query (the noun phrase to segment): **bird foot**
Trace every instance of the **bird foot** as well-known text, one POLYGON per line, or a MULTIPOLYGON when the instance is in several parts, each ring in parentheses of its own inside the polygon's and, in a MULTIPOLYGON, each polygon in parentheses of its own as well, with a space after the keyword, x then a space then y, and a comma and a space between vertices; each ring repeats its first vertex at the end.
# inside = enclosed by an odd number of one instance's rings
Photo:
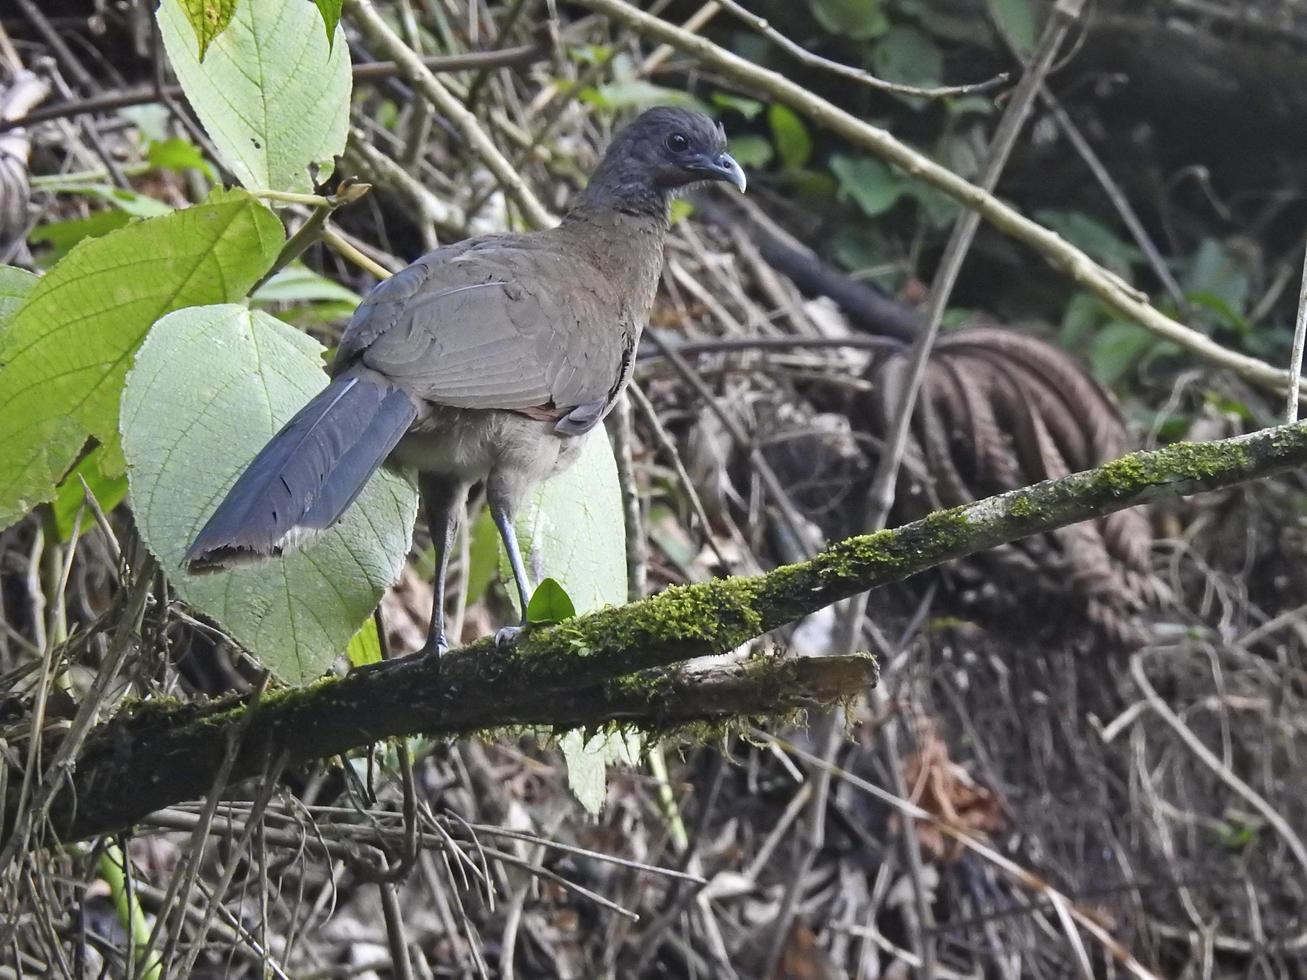
POLYGON ((511 647, 523 630, 524 626, 507 626, 498 630, 495 636, 495 643, 497 647, 501 649, 511 647))
POLYGON ((427 641, 418 653, 422 655, 433 654, 438 658, 441 657, 450 650, 450 645, 445 635, 442 633, 433 637, 429 637, 427 641))

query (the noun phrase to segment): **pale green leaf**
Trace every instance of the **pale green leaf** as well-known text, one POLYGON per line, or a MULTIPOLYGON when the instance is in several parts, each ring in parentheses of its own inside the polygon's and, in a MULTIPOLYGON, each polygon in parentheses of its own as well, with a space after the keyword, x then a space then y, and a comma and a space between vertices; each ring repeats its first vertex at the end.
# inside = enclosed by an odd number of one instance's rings
POLYGON ((606 794, 606 769, 609 764, 620 763, 633 767, 639 759, 641 744, 638 734, 600 733, 587 739, 581 730, 575 729, 566 733, 559 741, 559 746, 566 761, 569 787, 587 812, 593 815, 601 810, 606 794))
POLYGON ((55 488, 90 437, 106 444, 115 440, 122 384, 133 353, 153 323, 165 313, 185 306, 239 300, 270 266, 285 238, 278 218, 243 191, 218 194, 207 203, 128 225, 99 238, 84 240, 37 283, 20 306, 0 343, 0 527, 7 526, 36 504, 53 498, 55 488))
POLYGON ((361 301, 361 296, 349 288, 319 274, 298 263, 293 263, 280 271, 260 287, 250 298, 259 303, 295 304, 300 303, 347 303, 354 307, 361 301))
POLYGON ((237 5, 237 0, 178 0, 178 5, 192 29, 197 43, 199 60, 203 61, 210 45, 227 27, 230 22, 237 5))
POLYGON ((241 0, 227 29, 214 41, 202 65, 178 0, 164 0, 157 16, 168 57, 187 96, 226 165, 248 188, 306 192, 332 172, 333 158, 343 151, 347 134, 351 78, 348 48, 339 25, 335 30, 339 45, 328 45, 317 10, 304 0, 241 0))
MULTIPOLYGON (((606 605, 620 605, 626 601, 626 564, 624 522, 616 465, 606 431, 599 427, 586 437, 576 464, 541 485, 515 523, 520 546, 532 580, 540 580, 547 576, 556 578, 570 596, 578 613, 585 613, 606 605)), ((506 558, 501 553, 501 576, 512 581, 506 558)), ((509 591, 516 602, 515 589, 509 591)))
POLYGON ((3 350, 3 336, 9 322, 20 306, 24 298, 38 281, 39 277, 28 271, 9 266, 0 266, 0 350, 3 350))
POLYGON ((123 394, 122 431, 134 513, 144 541, 159 560, 183 600, 218 623, 285 683, 302 684, 320 676, 346 648, 389 584, 398 578, 408 551, 417 495, 407 480, 383 470, 374 476, 341 521, 306 549, 259 564, 196 577, 180 570, 184 551, 240 473, 274 433, 325 384, 320 344, 267 314, 232 304, 183 309, 159 320, 140 349, 123 394))
MULTIPOLYGON (((606 431, 601 426, 588 435, 576 465, 541 485, 516 525, 520 545, 533 578, 549 575, 558 580, 579 614, 608 605, 619 605, 626 601, 626 565, 624 519, 616 465, 606 431)), ((579 731, 567 733, 560 742, 568 770, 569 787, 591 813, 598 811, 605 794, 605 768, 608 762, 638 754, 638 741, 634 750, 620 734, 600 734, 586 740, 579 731)), ((510 578, 506 558, 501 556, 501 569, 506 578, 510 578)))
POLYGON ((164 202, 132 190, 101 183, 67 183, 49 188, 53 192, 99 198, 133 217, 154 217, 170 213, 174 209, 164 202))

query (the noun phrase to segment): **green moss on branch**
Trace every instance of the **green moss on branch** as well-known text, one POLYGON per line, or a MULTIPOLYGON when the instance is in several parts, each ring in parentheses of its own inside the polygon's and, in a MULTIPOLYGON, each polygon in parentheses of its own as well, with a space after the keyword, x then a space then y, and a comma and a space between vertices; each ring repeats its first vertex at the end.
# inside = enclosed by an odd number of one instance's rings
MULTIPOLYGON (((231 774, 234 780, 259 774, 269 756, 286 752, 292 764, 333 755, 385 737, 421 733, 455 735, 510 725, 597 725, 632 717, 654 725, 691 716, 702 706, 703 679, 686 672, 639 673, 722 652, 843 598, 904 578, 957 557, 1148 501, 1159 496, 1226 487, 1307 464, 1306 422, 1203 445, 1179 444, 1157 452, 1132 454, 1102 467, 942 512, 901 528, 848 538, 806 562, 784 566, 758 577, 723 579, 669 590, 641 602, 597 612, 557 626, 526 632, 514 649, 499 650, 487 639, 446 655, 438 667, 430 658, 409 658, 303 688, 266 692, 249 722, 231 774)), ((67 788, 51 810, 51 828, 64 840, 122 827, 153 810, 206 792, 219 768, 229 735, 240 729, 250 708, 233 699, 208 705, 144 704, 100 727, 88 738, 67 788)), ((814 680, 800 675, 807 667, 763 663, 740 682, 753 700, 719 701, 747 713, 790 710, 814 680)), ((13 827, 20 772, 9 778, 3 826, 13 827)), ((827 689, 816 700, 832 699, 838 690, 827 689)))

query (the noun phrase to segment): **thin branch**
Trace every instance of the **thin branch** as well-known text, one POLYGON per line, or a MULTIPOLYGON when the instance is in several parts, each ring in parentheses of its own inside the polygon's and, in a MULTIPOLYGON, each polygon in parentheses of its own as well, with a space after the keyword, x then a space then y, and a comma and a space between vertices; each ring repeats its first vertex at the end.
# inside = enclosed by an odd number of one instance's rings
POLYGON ((581 5, 600 13, 653 40, 670 45, 698 59, 703 66, 785 104, 844 139, 902 169, 908 176, 932 186, 979 214, 1004 233, 1032 248, 1050 263, 1121 316, 1174 343, 1210 364, 1227 369, 1263 388, 1279 392, 1287 390, 1287 372, 1260 360, 1228 349, 1152 307, 1144 294, 1092 260, 1085 252, 987 192, 894 138, 888 131, 868 123, 804 88, 800 83, 751 62, 703 38, 687 32, 622 0, 577 0, 581 5))
POLYGON ((879 91, 899 95, 932 98, 954 97, 990 91, 1006 82, 1009 76, 1004 73, 983 82, 953 86, 921 87, 888 81, 873 75, 869 72, 819 56, 776 30, 765 18, 753 13, 734 0, 716 0, 726 10, 780 47, 801 63, 857 82, 879 91))
POLYGON ((369 0, 347 0, 345 10, 354 24, 377 49, 395 60, 400 72, 433 107, 447 119, 481 161, 494 175, 507 195, 518 207, 527 223, 536 228, 549 227, 556 223, 556 219, 538 199, 522 177, 496 146, 475 116, 425 66, 417 54, 394 33, 369 0))
POLYGON ((1289 367, 1289 382, 1286 403, 1286 424, 1292 424, 1298 420, 1298 401, 1304 355, 1304 347, 1307 343, 1307 254, 1305 254, 1302 281, 1289 367))
MULTIPOLYGON (((599 725, 622 717, 623 698, 642 698, 657 725, 659 702, 670 711, 688 696, 626 675, 731 650, 827 605, 984 549, 1168 496, 1224 488, 1307 465, 1307 421, 1206 444, 1177 444, 1155 452, 1138 452, 1091 470, 939 512, 904 527, 852 537, 807 560, 759 576, 730 578, 671 588, 644 601, 604 609, 555 626, 529 629, 513 647, 499 649, 490 637, 437 658, 416 656, 358 670, 342 678, 265 694, 254 714, 241 697, 203 705, 140 704, 93 732, 70 775, 73 787, 49 813, 50 829, 66 840, 122 828, 153 811, 203 793, 220 768, 227 733, 250 725, 232 769, 233 781, 260 775, 270 755, 285 752, 288 765, 338 754, 387 737, 413 734, 456 735, 510 725, 560 726, 599 725)), ((756 670, 776 672, 777 711, 794 683, 795 661, 750 660, 756 670)), ((17 791, 11 778, 6 790, 4 827, 12 828, 17 791)))

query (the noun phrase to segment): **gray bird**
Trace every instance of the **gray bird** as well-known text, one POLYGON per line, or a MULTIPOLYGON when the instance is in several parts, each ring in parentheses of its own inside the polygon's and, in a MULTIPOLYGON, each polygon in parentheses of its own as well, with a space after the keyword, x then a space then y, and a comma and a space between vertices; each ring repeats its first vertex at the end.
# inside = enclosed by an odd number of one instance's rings
MULTIPOLYGON (((425 651, 444 652, 444 587, 450 552, 471 486, 484 482, 487 501, 509 557, 523 612, 531 594, 514 530, 514 516, 535 485, 575 462, 583 438, 607 415, 631 377, 634 353, 654 302, 672 198, 692 184, 723 180, 745 191, 745 174, 727 151, 724 130, 703 114, 679 108, 650 109, 617 134, 582 194, 557 227, 528 233, 486 235, 436 249, 374 288, 350 319, 330 370, 332 382, 275 435, 250 463, 186 552, 190 572, 205 572, 283 554, 332 526, 386 460, 415 472, 436 553, 433 611, 425 651)), ((521 627, 505 627, 495 639, 509 643, 521 627)))

